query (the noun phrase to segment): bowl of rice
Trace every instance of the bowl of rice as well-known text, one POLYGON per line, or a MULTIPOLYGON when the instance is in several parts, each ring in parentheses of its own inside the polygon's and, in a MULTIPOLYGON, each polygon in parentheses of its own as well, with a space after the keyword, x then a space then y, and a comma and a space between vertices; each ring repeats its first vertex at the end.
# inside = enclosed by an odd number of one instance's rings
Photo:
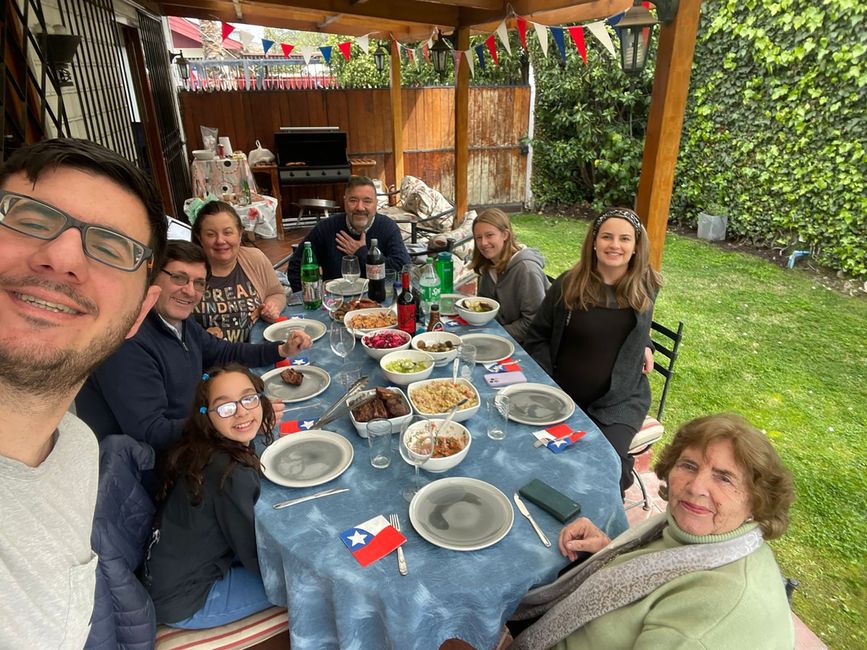
POLYGON ((479 394, 473 384, 465 379, 459 378, 455 384, 449 379, 429 379, 422 381, 416 381, 408 386, 408 395, 411 404, 417 413, 426 418, 445 418, 452 407, 464 398, 468 400, 454 415, 453 422, 462 422, 470 418, 477 413, 480 407, 480 401, 479 394))
MULTIPOLYGON (((472 437, 467 428, 457 422, 451 421, 446 428, 438 432, 432 456, 420 466, 423 470, 433 473, 442 473, 457 466, 467 455, 471 445, 472 437)), ((431 419, 417 422, 408 427, 402 435, 412 437, 418 435, 421 429, 428 431, 432 434, 436 432, 446 420, 442 419, 431 419)))

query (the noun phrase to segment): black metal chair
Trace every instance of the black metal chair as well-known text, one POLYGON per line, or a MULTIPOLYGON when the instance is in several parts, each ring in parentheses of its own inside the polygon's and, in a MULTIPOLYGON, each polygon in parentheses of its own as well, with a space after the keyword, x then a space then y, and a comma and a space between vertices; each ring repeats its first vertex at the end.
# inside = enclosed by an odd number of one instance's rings
MULTIPOLYGON (((680 320, 676 332, 654 321, 651 326, 651 336, 655 349, 654 370, 664 377, 664 382, 655 417, 649 414, 645 418, 641 428, 633 438, 628 452, 631 456, 636 457, 644 453, 663 436, 664 432, 662 418, 671 380, 674 374, 674 367, 677 360, 683 335, 684 323, 680 320), (664 357, 663 364, 656 360, 657 355, 664 357)), ((638 472, 633 468, 632 473, 642 492, 642 500, 627 504, 627 510, 640 505, 647 511, 651 509, 646 487, 638 472)))

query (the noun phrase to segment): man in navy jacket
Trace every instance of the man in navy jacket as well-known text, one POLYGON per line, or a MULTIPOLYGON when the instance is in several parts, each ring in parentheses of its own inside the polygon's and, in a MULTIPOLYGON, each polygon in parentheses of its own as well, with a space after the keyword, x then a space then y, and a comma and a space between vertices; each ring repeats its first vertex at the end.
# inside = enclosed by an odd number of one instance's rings
MULTIPOLYGON (((317 260, 322 269, 322 279, 326 281, 341 277, 341 262, 344 255, 358 256, 361 273, 365 277, 365 266, 369 241, 377 239, 378 247, 386 258, 386 267, 397 272, 405 265, 411 262, 397 224, 385 215, 376 213, 376 191, 372 180, 364 176, 350 176, 344 198, 345 213, 338 213, 320 222, 307 236, 304 241, 310 241, 317 260)), ((300 271, 304 242, 299 245, 288 262, 287 275, 294 292, 301 289, 300 271)))
POLYGON ((122 433, 152 446, 158 456, 179 439, 192 405, 195 388, 204 371, 213 366, 236 362, 252 367, 267 366, 310 346, 310 337, 302 331, 293 331, 288 342, 255 344, 226 342, 209 334, 190 316, 203 295, 207 273, 206 257, 200 247, 189 242, 173 241, 168 244, 165 260, 153 283, 162 290, 154 308, 149 312, 137 334, 106 359, 86 381, 75 400, 77 415, 90 426, 100 440, 109 435, 122 433))

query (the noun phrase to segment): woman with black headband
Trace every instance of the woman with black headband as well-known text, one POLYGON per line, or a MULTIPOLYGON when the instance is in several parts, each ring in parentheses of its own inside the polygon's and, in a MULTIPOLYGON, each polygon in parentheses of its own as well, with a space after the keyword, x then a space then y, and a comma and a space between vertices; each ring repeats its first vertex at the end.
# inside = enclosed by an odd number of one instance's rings
POLYGON ((523 346, 546 371, 596 423, 621 458, 622 469, 620 481, 621 493, 631 485, 633 460, 628 454, 630 442, 641 425, 650 405, 650 389, 646 375, 652 368, 650 333, 654 301, 662 279, 649 265, 649 246, 646 232, 635 213, 629 209, 612 208, 603 212, 588 231, 578 263, 559 277, 550 288, 525 337, 523 346))

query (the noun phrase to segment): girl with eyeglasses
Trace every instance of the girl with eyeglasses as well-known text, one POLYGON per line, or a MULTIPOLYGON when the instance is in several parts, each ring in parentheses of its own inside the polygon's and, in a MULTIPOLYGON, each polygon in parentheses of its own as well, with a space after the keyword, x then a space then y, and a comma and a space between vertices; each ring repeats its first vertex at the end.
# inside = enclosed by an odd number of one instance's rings
POLYGON ((235 621, 270 607, 259 571, 254 525, 254 507, 260 492, 261 465, 252 442, 259 433, 269 445, 276 419, 272 405, 264 396, 264 384, 260 378, 236 363, 208 371, 196 387, 193 408, 182 437, 168 452, 161 467, 162 484, 157 496, 158 508, 154 536, 145 565, 145 582, 155 606, 158 622, 185 629, 209 628, 235 621))

